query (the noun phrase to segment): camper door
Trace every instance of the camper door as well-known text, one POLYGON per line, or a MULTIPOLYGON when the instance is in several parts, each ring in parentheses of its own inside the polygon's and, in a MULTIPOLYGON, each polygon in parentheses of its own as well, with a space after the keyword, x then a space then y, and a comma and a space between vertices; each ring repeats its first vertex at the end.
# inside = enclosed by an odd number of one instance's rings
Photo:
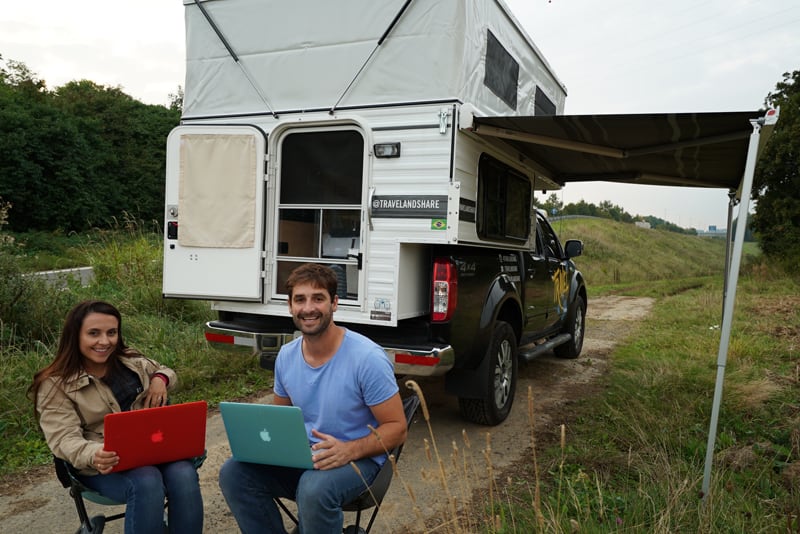
POLYGON ((366 157, 365 141, 361 130, 353 125, 321 128, 294 128, 271 136, 276 143, 278 192, 274 228, 276 248, 268 264, 277 266, 272 288, 277 298, 286 298, 285 282, 292 270, 307 261, 329 265, 337 274, 339 302, 344 305, 359 304, 363 283, 361 279, 363 250, 363 210, 366 157))
POLYGON ((167 141, 166 197, 163 290, 164 296, 216 300, 262 301, 263 296, 262 267, 266 138, 259 128, 248 126, 197 125, 176 127, 169 135, 167 141))

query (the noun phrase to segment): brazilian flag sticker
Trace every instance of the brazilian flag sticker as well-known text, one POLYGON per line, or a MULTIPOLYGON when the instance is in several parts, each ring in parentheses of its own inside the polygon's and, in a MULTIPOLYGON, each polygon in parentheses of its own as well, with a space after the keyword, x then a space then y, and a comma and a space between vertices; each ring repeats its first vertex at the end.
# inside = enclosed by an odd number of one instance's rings
POLYGON ((431 222, 431 229, 434 230, 445 230, 447 225, 446 219, 432 219, 431 222))

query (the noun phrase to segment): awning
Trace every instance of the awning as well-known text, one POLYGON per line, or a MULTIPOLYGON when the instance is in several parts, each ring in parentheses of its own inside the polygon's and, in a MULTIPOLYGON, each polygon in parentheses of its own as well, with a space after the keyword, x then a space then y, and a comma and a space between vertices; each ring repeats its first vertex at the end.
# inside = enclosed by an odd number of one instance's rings
MULTIPOLYGON (((482 135, 505 139, 551 180, 561 185, 571 182, 592 181, 607 181, 651 185, 726 188, 737 191, 740 198, 736 232, 731 254, 731 223, 728 229, 729 250, 726 259, 721 334, 717 358, 717 371, 701 494, 705 500, 709 492, 711 472, 740 265, 756 162, 778 119, 779 110, 744 112, 520 117, 474 117, 469 107, 463 106, 459 127, 482 135)), ((733 202, 729 206, 729 224, 732 220, 733 202)))
POLYGON ((500 117, 479 117, 472 114, 469 107, 463 106, 460 127, 482 136, 501 138, 518 150, 543 176, 561 185, 574 182, 603 181, 650 185, 739 189, 743 177, 753 125, 751 121, 763 118, 765 111, 698 113, 500 117))

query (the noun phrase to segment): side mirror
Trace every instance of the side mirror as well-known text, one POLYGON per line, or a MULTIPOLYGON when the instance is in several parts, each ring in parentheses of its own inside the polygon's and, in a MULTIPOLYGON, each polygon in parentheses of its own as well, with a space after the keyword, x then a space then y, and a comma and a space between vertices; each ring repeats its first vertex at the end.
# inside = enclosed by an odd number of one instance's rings
POLYGON ((571 239, 566 241, 565 246, 565 251, 567 258, 571 258, 576 257, 582 255, 583 249, 583 241, 571 239))

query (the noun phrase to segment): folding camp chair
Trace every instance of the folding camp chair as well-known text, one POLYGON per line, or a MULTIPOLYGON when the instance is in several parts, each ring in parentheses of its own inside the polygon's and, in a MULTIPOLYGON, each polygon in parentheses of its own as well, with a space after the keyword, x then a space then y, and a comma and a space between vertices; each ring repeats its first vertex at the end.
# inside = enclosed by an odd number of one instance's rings
MULTIPOLYGON (((392 462, 387 459, 379 471, 371 485, 357 497, 343 506, 343 511, 356 513, 355 524, 344 528, 344 534, 368 534, 372 527, 384 497, 390 485, 393 474, 392 462), (365 530, 360 525, 362 512, 374 507, 368 523, 365 530)), ((415 413, 420 403, 420 399, 415 393, 403 399, 403 406, 408 428, 411 424, 415 413)), ((273 499, 296 526, 299 520, 279 498, 273 499)), ((394 455, 396 464, 404 445, 401 444, 389 451, 389 455, 394 455)))
MULTIPOLYGON (((77 470, 66 461, 53 456, 56 474, 63 487, 69 489, 70 496, 73 498, 81 523, 75 534, 102 534, 106 523, 112 521, 124 518, 124 512, 108 516, 101 514, 89 516, 84 499, 102 505, 122 505, 126 503, 116 501, 105 496, 83 484, 77 476, 77 470)), ((193 458, 193 462, 196 469, 202 465, 206 457, 205 453, 201 456, 193 458)), ((168 506, 168 501, 164 507, 168 506)))

